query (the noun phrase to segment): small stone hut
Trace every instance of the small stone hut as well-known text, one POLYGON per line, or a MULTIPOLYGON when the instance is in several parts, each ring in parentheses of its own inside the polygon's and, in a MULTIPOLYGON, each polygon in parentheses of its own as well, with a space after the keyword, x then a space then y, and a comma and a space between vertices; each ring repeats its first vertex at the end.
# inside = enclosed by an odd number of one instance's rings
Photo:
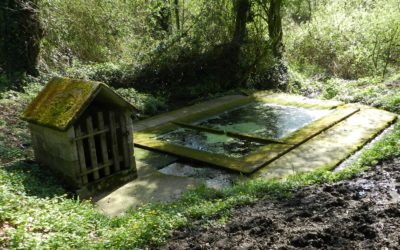
POLYGON ((21 119, 28 121, 36 160, 40 163, 48 167, 84 199, 100 191, 114 188, 137 177, 136 167, 133 152, 133 132, 131 115, 136 111, 130 104, 117 94, 104 83, 62 78, 53 78, 27 108, 21 119))

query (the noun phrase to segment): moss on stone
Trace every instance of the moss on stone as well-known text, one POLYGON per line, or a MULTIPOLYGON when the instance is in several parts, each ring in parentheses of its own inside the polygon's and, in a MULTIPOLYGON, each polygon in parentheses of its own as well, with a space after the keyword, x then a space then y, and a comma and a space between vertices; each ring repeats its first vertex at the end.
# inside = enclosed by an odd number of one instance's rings
POLYGON ((103 83, 80 80, 75 80, 63 78, 53 78, 46 86, 30 104, 23 114, 22 118, 29 122, 61 130, 67 129, 71 122, 86 106, 101 85, 107 86, 103 83))
POLYGON ((252 97, 257 101, 282 105, 287 106, 292 106, 304 108, 321 109, 331 109, 335 108, 344 104, 343 102, 338 101, 326 100, 310 99, 302 96, 285 94, 283 93, 276 93, 272 94, 268 92, 261 91, 253 93, 252 97))
POLYGON ((355 105, 351 105, 351 107, 359 107, 361 110, 343 121, 333 126, 325 132, 320 134, 289 152, 283 157, 277 159, 265 167, 254 173, 249 177, 266 179, 279 178, 284 178, 292 174, 312 171, 317 170, 332 170, 344 160, 361 148, 368 142, 373 139, 383 130, 396 121, 397 115, 385 111, 374 109, 365 106, 355 105))
POLYGON ((297 144, 302 143, 311 138, 328 129, 334 125, 344 120, 355 113, 359 111, 360 109, 351 105, 342 106, 329 115, 321 118, 306 126, 281 139, 290 144, 297 144))
MULTIPOLYGON (((306 99, 304 103, 300 102, 304 99, 296 96, 285 98, 286 95, 277 94, 260 98, 256 96, 235 100, 220 106, 190 115, 152 128, 141 131, 135 134, 135 144, 140 147, 161 151, 179 156, 204 162, 217 166, 248 174, 253 172, 265 166, 310 139, 341 121, 347 118, 359 110, 359 108, 351 105, 336 106, 342 103, 334 102, 324 104, 323 101, 306 99), (274 143, 268 144, 242 158, 232 158, 225 155, 220 155, 176 145, 156 139, 156 136, 173 130, 179 128, 179 125, 187 124, 194 128, 196 128, 189 123, 209 117, 227 110, 241 106, 254 101, 259 101, 269 103, 284 104, 301 107, 324 108, 338 108, 332 113, 298 130, 279 141, 282 143, 274 143)), ((247 139, 257 141, 261 138, 254 138, 253 136, 243 135, 247 139)))
POLYGON ((251 173, 252 169, 249 168, 248 163, 240 159, 231 158, 224 155, 210 153, 208 152, 197 150, 182 146, 169 143, 155 139, 153 139, 154 134, 149 134, 142 132, 135 134, 135 145, 144 149, 148 149, 163 152, 182 157, 187 159, 200 161, 208 163, 214 166, 220 167, 231 170, 244 173, 251 173))
POLYGON ((212 116, 219 114, 228 110, 236 108, 250 103, 255 101, 254 98, 250 97, 244 97, 240 99, 233 100, 230 102, 224 104, 217 107, 211 108, 204 111, 189 115, 185 117, 175 120, 176 122, 183 123, 189 123, 193 122, 212 116))

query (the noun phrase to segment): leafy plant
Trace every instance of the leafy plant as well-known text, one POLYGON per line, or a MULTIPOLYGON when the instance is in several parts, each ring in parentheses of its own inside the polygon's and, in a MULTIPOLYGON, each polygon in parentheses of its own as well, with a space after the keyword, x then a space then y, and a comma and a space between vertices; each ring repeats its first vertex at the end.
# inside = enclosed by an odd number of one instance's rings
POLYGON ((396 0, 384 0, 374 1, 364 0, 348 1, 340 0, 338 1, 321 1, 315 2, 309 19, 301 22, 291 19, 286 19, 286 37, 287 59, 301 70, 308 70, 314 67, 313 72, 323 71, 335 76, 350 79, 374 75, 383 76, 398 69, 398 64, 400 40, 400 22, 398 16, 400 6, 396 0))
POLYGON ((142 113, 148 115, 155 114, 161 110, 165 109, 166 107, 166 99, 160 96, 154 96, 150 94, 139 93, 139 92, 132 88, 126 88, 128 89, 119 88, 121 89, 116 89, 116 92, 122 96, 142 113))

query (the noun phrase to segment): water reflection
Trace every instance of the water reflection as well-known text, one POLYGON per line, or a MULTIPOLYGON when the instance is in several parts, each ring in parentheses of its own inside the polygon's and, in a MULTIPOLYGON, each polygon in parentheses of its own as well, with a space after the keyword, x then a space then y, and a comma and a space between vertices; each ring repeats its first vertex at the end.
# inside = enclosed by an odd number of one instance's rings
MULTIPOLYGON (((226 111, 218 115, 194 123, 194 124, 230 132, 252 134, 259 137, 279 139, 303 127, 309 123, 329 113, 329 110, 325 110, 309 109, 269 104, 261 103, 252 103, 236 109, 226 111)), ((173 131, 157 136, 157 139, 183 146, 212 153, 222 154, 236 158, 244 157, 251 152, 266 144, 243 139, 233 138, 223 134, 217 134, 186 128, 180 128, 173 131)))
POLYGON ((199 125, 236 133, 246 133, 256 135, 262 137, 279 139, 317 119, 328 114, 331 111, 327 110, 309 109, 271 104, 261 103, 256 102, 233 110, 226 111, 218 115, 195 123, 199 125))
POLYGON ((180 128, 165 134, 158 136, 157 139, 169 142, 170 143, 180 145, 194 149, 200 150, 212 153, 220 154, 224 154, 234 158, 238 158, 242 157, 264 145, 260 143, 231 137, 225 135, 217 134, 210 133, 202 131, 198 131, 193 129, 184 128, 180 128))

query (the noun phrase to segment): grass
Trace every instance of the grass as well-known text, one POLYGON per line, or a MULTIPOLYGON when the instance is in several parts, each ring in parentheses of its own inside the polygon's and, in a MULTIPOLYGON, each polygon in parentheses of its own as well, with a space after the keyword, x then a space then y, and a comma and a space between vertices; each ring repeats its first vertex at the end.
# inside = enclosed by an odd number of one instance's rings
POLYGON ((400 156, 400 124, 397 124, 394 130, 371 148, 364 152, 357 163, 341 172, 319 171, 294 175, 285 182, 256 180, 238 184, 220 191, 201 187, 186 193, 180 200, 167 204, 148 204, 136 210, 129 211, 126 215, 115 218, 110 218, 101 214, 88 202, 71 199, 63 195, 64 191, 54 179, 49 179, 49 175, 36 165, 28 164, 23 161, 17 161, 10 166, 0 168, 0 229, 1 241, 0 246, 7 248, 35 248, 39 249, 54 248, 109 248, 128 249, 144 247, 150 244, 159 244, 168 237, 173 229, 189 225, 192 220, 201 220, 205 222, 211 220, 223 220, 235 207, 246 204, 250 204, 259 199, 268 197, 281 198, 289 196, 292 191, 307 185, 336 181, 351 178, 363 171, 368 167, 386 159, 400 156))
POLYGON ((0 138, 0 142, 6 142, 9 138, 16 141, 9 146, 0 148, 1 157, 0 166, 0 248, 29 249, 53 249, 57 248, 68 249, 72 248, 87 249, 123 249, 144 248, 150 245, 158 245, 171 235, 172 230, 185 226, 191 226, 193 221, 197 221, 201 224, 224 222, 234 208, 246 204, 251 204, 260 199, 272 197, 280 199, 290 196, 293 191, 305 186, 327 182, 333 182, 351 178, 379 162, 395 157, 400 157, 400 123, 396 124, 392 132, 388 133, 384 138, 362 153, 358 161, 348 168, 336 173, 322 170, 290 176, 286 181, 269 180, 253 180, 235 185, 232 187, 217 191, 203 186, 185 193, 182 198, 174 202, 166 204, 149 204, 128 212, 120 217, 110 218, 100 213, 90 202, 77 200, 66 196, 65 191, 46 170, 28 161, 33 157, 20 147, 20 143, 28 137, 25 125, 13 118, 23 106, 23 103, 29 101, 34 91, 29 90, 24 94, 6 92, 0 101, 2 107, 10 107, 9 114, 2 118, 1 131, 5 131, 0 138), (19 102, 21 106, 16 107, 19 102))

